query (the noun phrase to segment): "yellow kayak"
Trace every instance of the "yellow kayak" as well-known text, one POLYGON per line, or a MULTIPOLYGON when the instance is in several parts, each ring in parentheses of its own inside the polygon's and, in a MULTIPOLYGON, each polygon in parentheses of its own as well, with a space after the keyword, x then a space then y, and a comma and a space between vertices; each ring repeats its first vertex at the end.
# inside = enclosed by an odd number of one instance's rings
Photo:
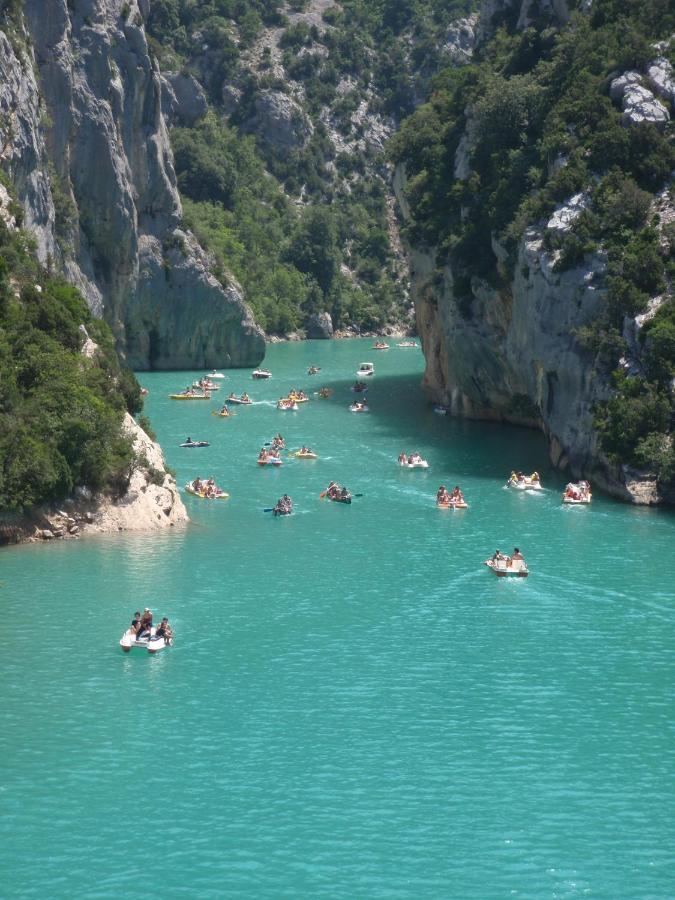
POLYGON ((170 394, 169 398, 173 400, 207 400, 211 399, 209 393, 201 394, 188 394, 180 393, 178 394, 170 394))
POLYGON ((298 451, 291 455, 297 458, 302 459, 317 459, 318 457, 316 453, 310 451, 308 452, 298 451))

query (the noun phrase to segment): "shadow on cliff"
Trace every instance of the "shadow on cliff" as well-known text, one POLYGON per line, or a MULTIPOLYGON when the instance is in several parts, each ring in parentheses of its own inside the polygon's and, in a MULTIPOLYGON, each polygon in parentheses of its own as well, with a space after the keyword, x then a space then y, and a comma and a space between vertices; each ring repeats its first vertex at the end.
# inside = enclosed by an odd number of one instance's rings
MULTIPOLYGON (((421 387, 421 375, 378 375, 368 381, 369 389, 367 395, 372 423, 381 435, 391 434, 392 457, 396 458, 401 451, 411 452, 416 449, 423 453, 432 448, 441 453, 447 444, 448 463, 452 465, 453 477, 475 476, 505 480, 514 468, 525 471, 554 472, 549 462, 547 444, 544 434, 538 431, 505 423, 470 420, 436 414, 421 387)), ((329 402, 350 404, 354 399, 363 399, 363 394, 354 394, 350 389, 355 380, 336 379, 332 381, 324 380, 321 384, 333 389, 334 394, 329 402)))

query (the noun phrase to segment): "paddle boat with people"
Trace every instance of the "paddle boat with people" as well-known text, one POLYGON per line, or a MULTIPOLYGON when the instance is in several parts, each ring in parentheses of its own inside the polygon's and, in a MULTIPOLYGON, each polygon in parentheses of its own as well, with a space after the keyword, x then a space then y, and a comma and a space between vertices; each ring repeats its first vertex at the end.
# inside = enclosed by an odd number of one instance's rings
POLYGON ((373 362, 364 362, 360 364, 359 368, 356 373, 357 377, 369 377, 375 375, 375 370, 373 362))
POLYGON ((420 454, 416 452, 409 454, 402 452, 398 458, 398 462, 401 467, 411 469, 428 469, 428 462, 422 458, 420 454))
POLYGON ((196 478, 184 485, 186 492, 202 499, 224 500, 229 498, 229 494, 217 486, 213 479, 204 479, 196 478))
POLYGON ((564 504, 577 505, 586 505, 591 503, 592 495, 589 482, 584 480, 574 483, 568 483, 562 496, 562 501, 564 504))
POLYGON ((209 379, 226 379, 226 375, 213 369, 206 377, 209 379))
POLYGON ((510 557, 497 550, 493 556, 484 563, 497 577, 527 577, 530 572, 523 556, 518 548, 514 548, 514 552, 510 557))
POLYGON ((278 410, 285 411, 297 411, 299 407, 297 401, 286 398, 280 398, 277 402, 276 406, 278 410))
POLYGON ((192 387, 196 389, 200 389, 204 391, 216 391, 220 390, 220 386, 218 383, 211 381, 206 377, 200 379, 193 382, 192 387))
POLYGON ((262 369, 258 369, 253 371, 252 378, 257 379, 268 379, 273 376, 270 371, 262 369))
POLYGON ((522 491, 537 491, 542 490, 542 487, 539 474, 535 471, 530 476, 524 475, 522 471, 512 471, 512 472, 507 482, 507 486, 522 491))
POLYGON ((269 443, 273 451, 277 451, 285 449, 285 441, 283 437, 280 433, 277 433, 269 443))
POLYGON ((260 451, 257 461, 258 466, 278 466, 282 465, 283 461, 280 456, 278 450, 274 449, 267 449, 263 447, 260 451))
POLYGON ((152 612, 146 608, 142 616, 139 612, 135 613, 134 617, 130 626, 123 634, 119 642, 123 651, 127 653, 134 649, 143 649, 152 654, 156 653, 165 648, 173 645, 173 633, 167 617, 163 617, 160 624, 156 627, 152 623, 152 612))
POLYGON ((169 395, 169 399, 176 400, 208 400, 212 397, 209 391, 198 391, 193 387, 189 387, 183 391, 169 395))
POLYGON ((240 397, 236 397, 233 392, 227 397, 226 402, 227 404, 244 405, 250 405, 252 401, 249 396, 245 391, 240 397))
POLYGON ((210 443, 206 441, 194 441, 188 436, 185 441, 179 445, 182 448, 191 448, 206 447, 210 446, 210 443))
POLYGON ((459 486, 455 486, 451 493, 442 484, 437 491, 436 500, 437 507, 443 509, 465 509, 469 508, 467 503, 459 486))
POLYGON ((377 350, 388 350, 390 349, 390 345, 388 343, 379 341, 372 345, 372 349, 377 350))
POLYGON ((365 413, 369 412, 369 408, 368 404, 364 401, 356 401, 349 405, 349 410, 354 413, 365 413))

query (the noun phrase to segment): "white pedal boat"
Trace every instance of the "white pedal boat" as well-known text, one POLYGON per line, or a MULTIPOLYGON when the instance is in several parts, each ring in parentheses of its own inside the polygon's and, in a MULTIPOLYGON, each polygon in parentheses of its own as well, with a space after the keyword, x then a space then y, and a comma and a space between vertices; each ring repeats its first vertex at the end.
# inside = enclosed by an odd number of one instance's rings
POLYGON ((586 505, 591 503, 592 495, 589 483, 585 481, 575 483, 569 483, 566 487, 565 491, 562 496, 562 502, 566 504, 575 505, 586 505))
POLYGON ((136 634, 131 628, 124 632, 119 642, 124 652, 128 653, 135 648, 144 649, 153 654, 173 644, 173 639, 169 637, 169 643, 166 644, 163 636, 155 637, 156 628, 153 625, 150 637, 137 638, 136 634))
POLYGON ((542 486, 538 476, 534 477, 535 473, 531 476, 521 476, 520 478, 514 473, 512 473, 507 482, 507 486, 514 489, 524 491, 535 491, 542 490, 542 486))
POLYGON ((359 368, 356 373, 357 377, 369 376, 373 376, 375 373, 374 364, 371 362, 365 362, 360 364, 359 368))
POLYGON ((485 565, 492 570, 494 574, 500 577, 514 576, 521 577, 527 577, 529 574, 529 570, 524 560, 509 560, 511 559, 499 560, 489 559, 485 561, 485 565))
POLYGON ((423 459, 419 459, 412 462, 406 461, 399 461, 399 465, 403 468, 414 469, 426 469, 430 466, 427 461, 423 459))

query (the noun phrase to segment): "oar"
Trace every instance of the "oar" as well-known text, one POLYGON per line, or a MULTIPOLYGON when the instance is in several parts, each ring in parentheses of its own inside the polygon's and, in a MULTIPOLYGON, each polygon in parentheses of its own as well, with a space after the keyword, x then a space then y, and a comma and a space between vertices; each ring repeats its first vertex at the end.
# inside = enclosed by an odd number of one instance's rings
POLYGON ((274 510, 274 508, 265 508, 264 507, 263 512, 273 512, 274 510))

